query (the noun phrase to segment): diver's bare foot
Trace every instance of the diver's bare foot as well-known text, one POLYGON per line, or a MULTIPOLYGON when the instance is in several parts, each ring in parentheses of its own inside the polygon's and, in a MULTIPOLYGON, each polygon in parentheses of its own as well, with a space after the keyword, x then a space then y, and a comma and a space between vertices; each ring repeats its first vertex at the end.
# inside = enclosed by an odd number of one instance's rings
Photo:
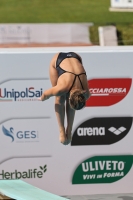
POLYGON ((60 130, 60 132, 59 139, 62 144, 66 145, 67 143, 67 139, 65 133, 65 129, 64 129, 60 130))

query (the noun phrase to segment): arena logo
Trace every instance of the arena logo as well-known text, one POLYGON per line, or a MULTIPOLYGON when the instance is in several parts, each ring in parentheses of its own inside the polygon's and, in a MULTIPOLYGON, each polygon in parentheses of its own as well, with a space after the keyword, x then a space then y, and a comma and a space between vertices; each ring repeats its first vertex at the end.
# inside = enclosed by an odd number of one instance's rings
POLYGON ((16 131, 14 134, 14 129, 15 128, 11 127, 8 129, 3 126, 2 127, 2 131, 4 135, 10 138, 11 138, 11 142, 23 143, 24 142, 39 142, 39 135, 38 131, 32 130, 22 130, 16 131))
POLYGON ((110 79, 111 78, 107 79, 93 79, 88 81, 89 89, 90 89, 91 97, 88 99, 86 103, 86 107, 95 106, 110 106, 115 104, 119 102, 126 97, 131 87, 132 81, 132 79, 130 78, 114 78, 110 79))
POLYGON ((112 183, 117 181, 123 178, 131 170, 133 157, 132 155, 109 155, 107 156, 98 156, 92 157, 82 162, 78 166, 74 172, 72 179, 72 184, 92 184, 112 183))
POLYGON ((21 172, 21 171, 16 170, 13 172, 9 172, 8 170, 8 172, 4 170, 3 169, 0 173, 0 180, 5 180, 18 179, 22 179, 22 178, 24 179, 43 178, 44 173, 47 171, 47 165, 43 166, 42 168, 42 166, 38 167, 40 168, 39 170, 35 168, 36 169, 29 169, 26 171, 21 172))
POLYGON ((75 146, 92 145, 109 145, 117 142, 121 140, 127 135, 131 128, 132 124, 132 117, 106 117, 102 118, 95 118, 89 119, 80 124, 75 130, 72 137, 71 146, 75 146))
POLYGON ((0 88, 0 101, 2 102, 4 101, 5 103, 5 101, 9 102, 14 101, 33 101, 35 100, 42 95, 43 91, 43 89, 41 88, 38 90, 37 90, 33 87, 28 87, 30 88, 26 88, 22 91, 18 91, 14 89, 9 90, 6 88, 0 88))

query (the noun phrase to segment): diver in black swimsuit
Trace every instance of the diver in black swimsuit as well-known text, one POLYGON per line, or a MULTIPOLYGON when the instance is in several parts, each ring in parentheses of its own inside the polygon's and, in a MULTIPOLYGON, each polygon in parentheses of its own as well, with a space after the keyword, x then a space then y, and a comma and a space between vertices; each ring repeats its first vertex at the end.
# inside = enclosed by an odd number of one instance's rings
POLYGON ((56 63, 56 68, 58 73, 58 77, 59 77, 63 74, 66 73, 70 73, 74 75, 75 77, 71 87, 70 86, 69 92, 70 92, 74 84, 77 77, 78 77, 79 80, 81 84, 82 89, 84 90, 82 82, 80 78, 80 75, 84 74, 85 76, 86 74, 86 72, 80 73, 81 74, 76 74, 72 72, 67 71, 61 68, 60 65, 60 64, 64 59, 69 58, 74 58, 78 59, 81 64, 82 64, 82 60, 81 59, 78 55, 73 52, 68 52, 70 53, 60 53, 58 56, 56 63))
POLYGON ((90 93, 89 91, 87 78, 85 70, 83 66, 81 57, 76 53, 72 52, 64 53, 60 53, 56 54, 51 61, 50 66, 50 79, 53 87, 45 91, 39 99, 39 100, 43 101, 48 99, 53 96, 55 96, 55 110, 59 127, 60 135, 60 142, 66 145, 70 143, 71 141, 71 132, 75 114, 75 110, 79 110, 83 108, 85 106, 86 100, 90 97, 90 93), (64 123, 65 112, 66 112, 67 120, 67 126, 65 130, 64 123))

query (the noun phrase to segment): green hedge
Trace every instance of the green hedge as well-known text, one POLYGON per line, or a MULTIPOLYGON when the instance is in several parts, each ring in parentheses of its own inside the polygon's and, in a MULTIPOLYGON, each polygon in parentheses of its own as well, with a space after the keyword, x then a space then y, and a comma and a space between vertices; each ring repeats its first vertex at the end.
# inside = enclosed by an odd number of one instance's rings
POLYGON ((103 26, 109 24, 116 24, 118 35, 118 41, 119 45, 133 45, 133 12, 110 12, 109 10, 110 4, 110 0, 55 0, 0 0, 0 23, 64 23, 68 22, 69 23, 90 22, 94 23, 94 26, 90 28, 91 38, 92 43, 99 44, 98 33, 98 26, 103 26))
MULTIPOLYGON (((118 44, 119 45, 133 45, 133 24, 121 25, 117 24, 119 25, 116 25, 117 30, 118 44)), ((90 36, 91 42, 95 45, 99 45, 98 27, 102 25, 97 26, 99 25, 95 25, 91 27, 90 28, 90 36)))

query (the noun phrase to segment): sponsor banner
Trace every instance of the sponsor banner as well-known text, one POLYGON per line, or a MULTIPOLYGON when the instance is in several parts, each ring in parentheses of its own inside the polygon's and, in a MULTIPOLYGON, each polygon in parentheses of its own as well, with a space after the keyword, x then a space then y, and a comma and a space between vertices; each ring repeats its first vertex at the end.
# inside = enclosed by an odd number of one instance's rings
POLYGON ((118 9, 119 11, 119 9, 123 11, 123 9, 126 9, 126 11, 129 9, 133 9, 133 2, 128 0, 111 0, 111 8, 116 9, 118 9))
MULTIPOLYGON (((60 143, 59 138, 59 130, 54 108, 55 97, 51 98, 47 101, 42 102, 36 101, 41 95, 43 91, 51 87, 51 85, 48 74, 48 67, 51 59, 55 53, 62 51, 62 49, 42 49, 38 51, 34 49, 20 50, 5 50, 0 53, 1 60, 0 87, 0 152, 2 152, 0 156, 0 179, 8 180, 15 179, 23 179, 27 182, 44 190, 63 196, 70 195, 74 195, 118 193, 122 192, 127 193, 132 193, 132 179, 133 175, 132 164, 133 147, 132 143, 133 139, 132 130, 133 113, 132 106, 133 99, 132 80, 133 76, 132 69, 133 58, 131 50, 121 51, 112 51, 112 46, 110 50, 90 50, 84 49, 76 51, 81 55, 86 70, 91 96, 86 105, 86 108, 76 113, 73 126, 72 142, 67 147, 60 143)), ((65 128, 68 120, 65 117, 65 128)), ((64 51, 68 51, 65 47, 64 51)))
POLYGON ((14 145, 18 143, 24 145, 25 143, 29 143, 29 146, 31 143, 31 145, 35 143, 40 143, 44 138, 46 141, 46 137, 48 140, 48 136, 47 131, 44 132, 44 128, 47 130, 51 123, 51 119, 49 118, 45 118, 46 117, 42 118, 30 119, 26 118, 26 119, 21 118, 8 120, 0 124, 0 144, 2 145, 3 143, 6 144, 14 145), (44 127, 42 125, 45 124, 44 126, 44 127))
POLYGON ((75 130, 73 134, 72 139, 71 145, 74 146, 93 145, 108 145, 113 144, 123 139, 129 132, 131 128, 133 119, 132 117, 102 117, 100 118, 95 118, 89 119, 80 124, 75 130))
POLYGON ((30 30, 29 25, 13 24, 1 24, 0 27, 0 43, 4 43, 2 44, 8 43, 6 44, 13 43, 25 43, 25 44, 29 42, 30 42, 30 30))
POLYGON ((12 158, 8 159, 3 163, 0 166, 0 180, 10 180, 21 179, 32 184, 33 185, 35 185, 34 182, 40 183, 40 185, 47 182, 48 180, 49 174, 51 170, 51 163, 52 157, 50 156, 38 157, 34 158, 29 156, 30 157, 26 156, 28 157, 24 157, 12 158))
POLYGON ((43 117, 45 118, 33 118, 25 119, 21 118, 8 120, 0 124, 0 151, 4 153, 0 155, 0 163, 2 163, 6 160, 11 158, 27 156, 33 156, 31 157, 38 156, 43 156, 50 155, 55 151, 51 148, 49 148, 49 141, 51 145, 54 145, 55 143, 59 144, 58 139, 55 134, 53 134, 51 123, 52 123, 51 118, 47 118, 43 117), (51 137, 53 138, 53 142, 51 142, 51 137))
POLYGON ((39 166, 38 168, 30 169, 22 171, 15 169, 13 172, 4 170, 4 169, 1 170, 0 175, 0 180, 5 180, 20 179, 32 179, 39 178, 43 178, 44 174, 47 170, 47 165, 43 165, 45 166, 39 166))
MULTIPOLYGON (((89 81, 88 80, 88 84, 90 89, 91 96, 87 103, 86 102, 86 107, 93 106, 110 106, 115 104, 119 102, 123 99, 125 98, 129 91, 131 86, 132 80, 131 78, 119 78, 115 79, 93 79, 89 81)), ((12 80, 13 81, 7 81, 0 85, 0 102, 27 101, 35 101, 42 95, 43 91, 49 87, 50 87, 50 84, 46 86, 44 83, 44 80, 12 80)), ((45 83, 48 81, 46 80, 45 79, 45 83)))
POLYGON ((105 78, 101 79, 93 79, 88 81, 88 83, 90 90, 91 95, 90 100, 89 98, 86 104, 86 107, 95 106, 110 106, 115 104, 119 102, 124 99, 127 95, 131 87, 132 81, 132 79, 130 78, 105 78))
POLYGON ((107 156, 96 156, 88 159, 84 161, 79 165, 78 166, 75 171, 72 178, 72 184, 95 184, 100 183, 98 184, 105 183, 112 183, 117 181, 125 177, 126 175, 131 169, 133 162, 133 156, 131 155, 117 155, 109 156, 111 155, 107 156))
POLYGON ((82 43, 91 44, 89 37, 88 30, 89 26, 92 26, 92 23, 45 23, 33 24, 35 23, 13 24, 9 23, 11 24, 0 24, 0 43, 4 44, 5 43, 22 43, 27 44, 37 43, 41 44, 62 43, 69 43, 67 44, 74 43, 82 43))
POLYGON ((28 142, 32 143, 35 142, 39 142, 40 138, 39 140, 39 132, 37 128, 35 128, 35 125, 33 125, 29 127, 28 123, 29 123, 30 120, 22 120, 21 125, 20 124, 18 121, 19 125, 19 129, 18 126, 12 124, 15 124, 11 122, 12 126, 6 125, 2 124, 1 129, 0 133, 1 131, 5 137, 6 138, 4 138, 6 142, 17 143, 23 143, 28 142))
POLYGON ((16 102, 33 101, 37 101, 37 100, 42 94, 45 89, 49 87, 47 86, 51 87, 50 86, 48 83, 46 87, 46 83, 49 81, 47 80, 11 80, 13 81, 7 81, 0 85, 0 102, 16 102), (44 81, 45 81, 45 85, 44 82, 44 81))

